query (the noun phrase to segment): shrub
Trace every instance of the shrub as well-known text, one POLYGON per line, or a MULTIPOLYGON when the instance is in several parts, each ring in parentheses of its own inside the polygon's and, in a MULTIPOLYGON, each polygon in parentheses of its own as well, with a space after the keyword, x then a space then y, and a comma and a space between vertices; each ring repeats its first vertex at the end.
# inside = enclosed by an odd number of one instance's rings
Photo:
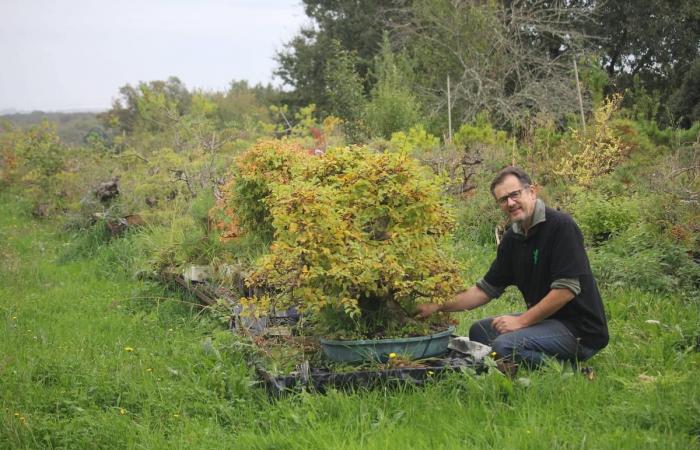
POLYGON ((633 121, 629 119, 617 119, 611 121, 610 124, 616 136, 618 136, 624 144, 628 154, 633 154, 641 152, 646 153, 652 153, 657 148, 656 145, 669 145, 671 142, 671 130, 660 131, 656 122, 650 122, 633 121))
POLYGON ((303 160, 311 157, 297 143, 287 140, 278 141, 262 141, 252 147, 236 159, 231 172, 230 181, 223 187, 220 205, 224 210, 221 220, 231 222, 235 221, 241 228, 241 233, 251 233, 256 235, 264 241, 270 241, 274 234, 269 202, 273 186, 286 184, 290 182, 296 174, 303 160))
POLYGON ((495 130, 488 121, 484 115, 478 115, 475 124, 463 124, 454 135, 453 139, 454 145, 470 148, 476 145, 499 146, 505 146, 507 142, 507 132, 495 130))
POLYGON ((577 129, 572 131, 570 140, 562 141, 562 145, 569 147, 571 153, 561 159, 561 168, 556 172, 584 187, 590 187, 598 177, 612 172, 622 160, 625 152, 624 144, 611 127, 610 122, 613 112, 617 109, 622 99, 618 94, 607 100, 604 105, 596 110, 594 114, 594 121, 586 132, 577 129))
POLYGON ((632 227, 621 233, 602 246, 591 251, 591 262, 594 272, 602 284, 617 287, 634 287, 641 290, 653 292, 686 290, 690 292, 700 290, 700 267, 683 248, 659 235, 657 230, 651 224, 643 224, 637 227, 632 227))
POLYGON ((20 162, 16 148, 20 139, 22 138, 23 133, 14 127, 8 122, 0 122, 0 182, 4 185, 9 185, 15 182, 18 176, 17 171, 20 162))
POLYGON ((375 89, 371 100, 366 107, 365 116, 365 121, 371 134, 375 136, 389 137, 398 130, 403 130, 407 129, 413 125, 419 120, 418 107, 417 101, 412 97, 408 91, 391 86, 378 85, 375 89))
POLYGON ((607 198, 598 192, 583 191, 577 195, 572 206, 574 215, 587 241, 594 244, 607 240, 612 236, 624 231, 632 224, 637 221, 639 213, 637 209, 637 199, 627 199, 619 197, 607 198))
POLYGON ((429 152, 439 147, 440 143, 438 137, 428 133, 422 125, 417 125, 410 128, 407 132, 401 131, 395 132, 391 134, 391 138, 389 143, 391 148, 398 151, 408 153, 415 156, 418 156, 424 153, 429 152))
POLYGON ((253 218, 259 220, 262 227, 268 227, 274 237, 268 253, 257 260, 247 283, 261 294, 246 300, 246 305, 265 313, 269 307, 286 307, 292 305, 333 319, 334 324, 352 333, 386 333, 394 327, 407 325, 415 302, 443 302, 451 298, 460 285, 456 264, 451 257, 447 238, 454 222, 450 210, 440 195, 440 187, 429 172, 403 153, 374 153, 365 148, 356 147, 331 149, 322 157, 297 159, 286 142, 263 142, 242 157, 243 161, 257 161, 254 165, 239 165, 230 202, 235 211, 242 211, 249 199, 234 194, 241 191, 234 186, 240 182, 247 186, 253 179, 257 183, 254 191, 266 209, 251 217, 248 230, 253 230, 253 218))
POLYGON ((410 69, 404 55, 396 55, 392 52, 387 35, 385 34, 380 52, 375 64, 377 82, 372 91, 370 100, 365 109, 365 121, 369 130, 373 135, 388 138, 395 132, 408 129, 419 121, 420 105, 413 92, 408 81, 410 77, 410 69))
POLYGON ((95 172, 99 173, 99 166, 96 162, 97 157, 86 150, 66 147, 61 141, 56 131, 56 126, 45 121, 41 124, 33 126, 26 130, 10 129, 0 135, 0 180, 21 188, 34 204, 34 216, 45 217, 69 210, 79 209, 79 200, 89 184, 90 176, 95 172))
POLYGON ((330 109, 330 113, 342 119, 346 137, 350 143, 356 143, 365 139, 367 131, 363 122, 363 117, 367 102, 364 96, 364 89, 362 80, 356 69, 358 62, 358 54, 343 49, 338 41, 332 41, 334 56, 326 61, 324 72, 324 78, 330 109))

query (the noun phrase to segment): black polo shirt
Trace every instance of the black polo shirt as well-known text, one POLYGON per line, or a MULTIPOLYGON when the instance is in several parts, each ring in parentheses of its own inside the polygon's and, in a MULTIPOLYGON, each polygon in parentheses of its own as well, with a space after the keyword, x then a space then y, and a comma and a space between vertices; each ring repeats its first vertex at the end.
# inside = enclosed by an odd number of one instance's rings
POLYGON ((578 279, 582 291, 549 318, 560 320, 580 340, 582 345, 594 349, 601 349, 607 345, 609 338, 606 318, 602 301, 586 254, 580 229, 570 216, 550 208, 545 208, 545 220, 532 228, 526 236, 514 232, 512 228, 505 233, 497 251, 497 256, 484 278, 487 283, 498 288, 514 285, 520 290, 529 309, 540 301, 550 292, 552 283, 556 280, 567 279, 578 279))

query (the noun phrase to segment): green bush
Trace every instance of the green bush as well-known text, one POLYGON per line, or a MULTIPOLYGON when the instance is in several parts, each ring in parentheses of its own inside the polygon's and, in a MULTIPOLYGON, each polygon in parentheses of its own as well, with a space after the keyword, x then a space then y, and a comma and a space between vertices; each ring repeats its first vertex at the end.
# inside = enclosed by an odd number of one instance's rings
POLYGON ((406 130, 420 121, 420 105, 412 90, 408 81, 411 75, 409 66, 405 57, 393 53, 387 36, 385 35, 375 67, 377 82, 371 93, 370 99, 365 110, 365 122, 372 135, 388 139, 394 132, 406 130))
POLYGON ((424 153, 427 153, 438 148, 440 144, 439 138, 427 132, 422 125, 416 125, 405 132, 401 131, 392 133, 389 146, 394 150, 408 153, 417 157, 424 153))
POLYGON ((417 101, 412 97, 408 91, 391 86, 378 85, 373 93, 372 98, 368 104, 365 111, 365 122, 371 134, 377 136, 388 138, 396 131, 408 129, 419 120, 418 107, 417 101))
POLYGON ((335 55, 326 61, 324 69, 324 79, 330 108, 328 112, 342 119, 345 135, 349 142, 354 143, 362 142, 366 137, 366 130, 363 118, 367 103, 364 93, 363 81, 357 71, 357 67, 359 60, 356 52, 351 52, 342 48, 339 42, 334 40, 331 45, 335 55))
POLYGON ((684 290, 697 292, 700 288, 700 267, 683 248, 660 236, 652 225, 643 224, 637 227, 632 227, 615 237, 605 244, 594 249, 591 253, 591 264, 599 282, 610 287, 631 287, 650 292, 663 292, 684 290))
POLYGON ((495 130, 484 115, 478 115, 475 124, 463 124, 453 136, 453 141, 456 146, 461 146, 467 148, 480 144, 484 145, 504 147, 507 143, 508 138, 506 132, 495 130))
POLYGON ((237 158, 229 181, 222 190, 224 208, 228 209, 228 214, 239 223, 243 233, 255 234, 263 241, 269 242, 272 238, 274 233, 270 211, 269 198, 271 194, 271 185, 289 183, 295 174, 293 172, 302 159, 309 157, 298 144, 286 140, 279 141, 261 141, 237 158))
POLYGON ((617 197, 609 198, 597 192, 583 191, 578 193, 572 205, 573 214, 582 231, 587 242, 593 244, 598 244, 626 230, 639 219, 638 199, 617 197))

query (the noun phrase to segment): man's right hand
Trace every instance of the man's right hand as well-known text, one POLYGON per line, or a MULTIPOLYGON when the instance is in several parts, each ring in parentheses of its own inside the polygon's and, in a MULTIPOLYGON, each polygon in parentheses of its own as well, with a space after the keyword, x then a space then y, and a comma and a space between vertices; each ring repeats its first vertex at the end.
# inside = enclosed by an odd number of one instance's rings
POLYGON ((474 309, 489 302, 490 298, 482 289, 475 285, 465 291, 458 293, 453 301, 440 304, 432 303, 420 304, 416 305, 416 313, 414 317, 420 319, 426 318, 437 312, 455 312, 474 309))
POLYGON ((427 318, 436 312, 440 311, 440 305, 435 303, 428 303, 426 304, 420 304, 416 305, 416 313, 415 317, 419 319, 427 318))

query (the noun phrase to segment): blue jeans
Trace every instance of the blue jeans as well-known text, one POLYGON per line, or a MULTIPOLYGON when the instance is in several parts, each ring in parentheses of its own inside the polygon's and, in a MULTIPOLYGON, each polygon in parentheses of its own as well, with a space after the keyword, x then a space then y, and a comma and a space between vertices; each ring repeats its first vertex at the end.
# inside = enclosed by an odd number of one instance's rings
MULTIPOLYGON (((554 319, 547 319, 532 326, 511 332, 500 334, 492 327, 493 316, 479 321, 473 324, 470 329, 469 336, 470 340, 479 342, 491 346, 498 356, 533 367, 541 365, 546 357, 551 357, 564 361, 570 361, 574 363, 586 360, 593 356, 597 351, 581 345, 579 341, 562 322, 554 319)), ((511 314, 516 316, 520 314, 511 314)))

